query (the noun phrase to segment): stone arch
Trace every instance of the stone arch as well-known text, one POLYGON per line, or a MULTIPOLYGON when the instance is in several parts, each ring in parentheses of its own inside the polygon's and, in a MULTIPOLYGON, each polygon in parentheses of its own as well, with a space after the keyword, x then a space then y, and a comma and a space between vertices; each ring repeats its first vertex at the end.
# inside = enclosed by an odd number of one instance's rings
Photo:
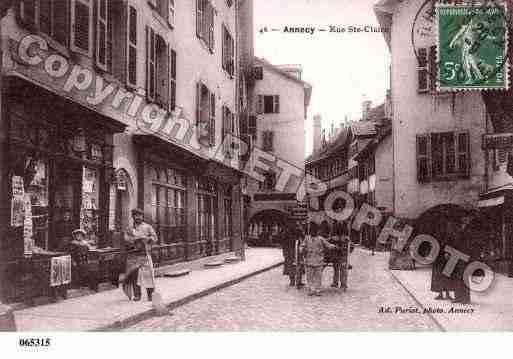
POLYGON ((257 245, 260 246, 277 245, 277 233, 289 223, 289 215, 287 212, 276 209, 265 209, 255 213, 250 217, 249 224, 249 244, 257 245))

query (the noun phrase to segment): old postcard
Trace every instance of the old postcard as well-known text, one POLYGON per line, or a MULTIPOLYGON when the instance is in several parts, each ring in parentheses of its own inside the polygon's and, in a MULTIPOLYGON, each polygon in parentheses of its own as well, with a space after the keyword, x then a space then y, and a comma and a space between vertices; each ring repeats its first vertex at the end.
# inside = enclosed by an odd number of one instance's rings
POLYGON ((510 79, 513 1, 509 0, 458 1, 423 0, 1 0, 0 11, 0 331, 25 334, 16 338, 18 348, 51 348, 54 332, 175 332, 452 332, 513 331, 513 96, 510 79))

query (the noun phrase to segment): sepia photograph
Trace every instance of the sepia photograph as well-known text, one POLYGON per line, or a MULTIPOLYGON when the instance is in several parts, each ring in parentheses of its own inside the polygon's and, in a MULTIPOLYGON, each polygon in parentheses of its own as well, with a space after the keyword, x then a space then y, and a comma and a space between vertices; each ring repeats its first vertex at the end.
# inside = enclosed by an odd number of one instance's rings
POLYGON ((510 87, 513 0, 0 0, 0 332, 20 349, 48 350, 59 334, 100 332, 138 342, 147 333, 167 333, 166 339, 185 333, 412 333, 513 332, 513 93, 510 87))

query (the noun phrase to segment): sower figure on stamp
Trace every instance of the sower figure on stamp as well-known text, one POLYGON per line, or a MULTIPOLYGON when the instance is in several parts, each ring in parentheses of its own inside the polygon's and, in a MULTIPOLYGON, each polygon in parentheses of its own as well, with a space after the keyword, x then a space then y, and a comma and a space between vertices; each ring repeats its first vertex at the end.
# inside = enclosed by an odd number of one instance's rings
POLYGON ((461 48, 461 58, 463 67, 467 78, 466 83, 470 85, 473 81, 473 73, 477 80, 483 80, 484 76, 478 66, 479 62, 474 53, 473 49, 477 44, 475 43, 474 24, 473 18, 465 19, 465 22, 450 43, 449 47, 452 49, 458 44, 461 48))
POLYGON ((153 264, 151 256, 151 249, 152 245, 157 243, 158 239, 155 231, 152 226, 144 222, 144 212, 140 209, 132 209, 133 226, 126 231, 125 240, 126 244, 129 248, 127 251, 127 270, 123 286, 125 293, 129 293, 128 287, 132 286, 134 296, 133 300, 138 302, 141 298, 141 287, 145 287, 147 291, 148 300, 151 301, 153 292, 155 287, 154 280, 153 264))

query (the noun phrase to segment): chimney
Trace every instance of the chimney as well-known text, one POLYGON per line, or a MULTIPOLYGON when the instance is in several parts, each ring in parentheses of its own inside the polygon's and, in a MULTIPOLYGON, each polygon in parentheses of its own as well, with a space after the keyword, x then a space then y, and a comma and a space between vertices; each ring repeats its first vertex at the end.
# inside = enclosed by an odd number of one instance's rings
POLYGON ((362 103, 362 120, 368 120, 369 118, 369 113, 372 105, 372 101, 368 100, 364 100, 362 103))
POLYGON ((319 115, 315 115, 313 119, 314 123, 313 140, 313 148, 314 152, 319 150, 321 147, 322 142, 321 138, 322 126, 322 119, 321 115, 317 114, 319 115))

